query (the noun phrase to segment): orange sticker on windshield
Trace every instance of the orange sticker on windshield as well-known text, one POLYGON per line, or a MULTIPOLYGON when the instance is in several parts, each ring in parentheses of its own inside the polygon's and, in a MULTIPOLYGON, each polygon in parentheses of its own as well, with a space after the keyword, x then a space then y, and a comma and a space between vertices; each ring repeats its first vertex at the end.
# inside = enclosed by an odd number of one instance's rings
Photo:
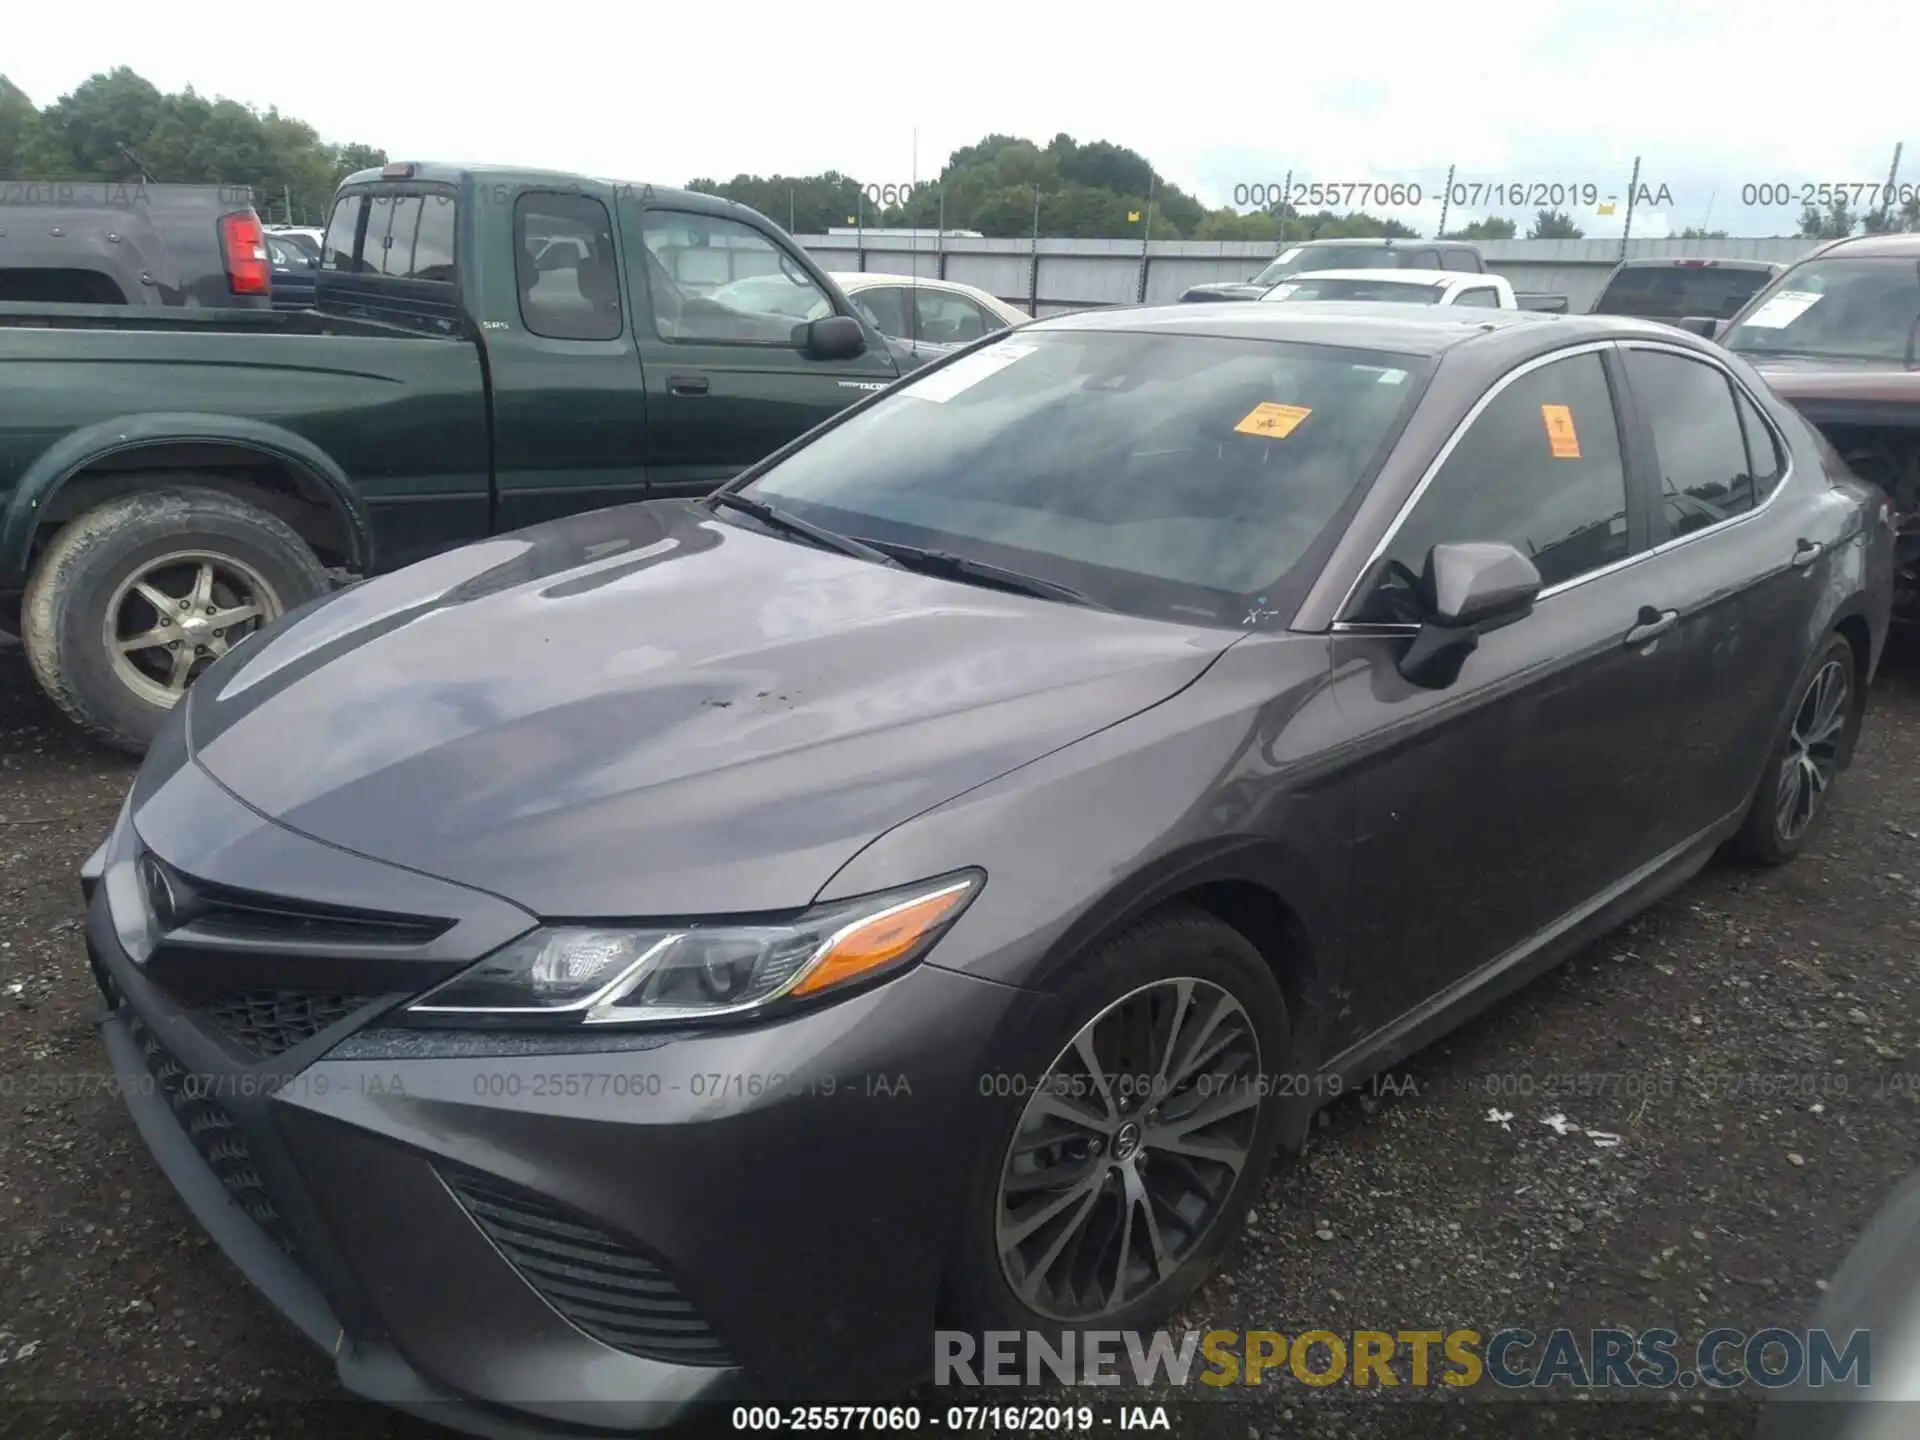
POLYGON ((1310 408, 1265 402, 1256 407, 1233 428, 1239 433, 1276 438, 1286 438, 1311 414, 1310 408))
POLYGON ((1556 458, 1580 458, 1580 451, 1572 415, 1569 407, 1562 405, 1544 404, 1540 407, 1550 444, 1552 455, 1556 458))

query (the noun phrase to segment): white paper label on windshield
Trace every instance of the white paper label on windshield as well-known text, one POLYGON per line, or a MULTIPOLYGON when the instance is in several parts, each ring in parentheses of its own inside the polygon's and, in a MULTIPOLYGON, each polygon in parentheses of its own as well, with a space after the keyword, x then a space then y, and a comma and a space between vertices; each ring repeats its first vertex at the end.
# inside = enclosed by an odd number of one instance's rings
POLYGON ((1784 290, 1775 294, 1741 324, 1763 328, 1784 328, 1792 323, 1824 297, 1818 292, 1784 290))
POLYGON ((1388 385, 1397 385, 1404 382, 1407 377, 1407 371, 1398 368, 1357 365, 1353 367, 1358 373, 1378 375, 1377 383, 1388 385))
POLYGON ((909 381, 899 393, 923 400, 943 403, 1034 352, 1036 345, 1004 342, 955 361, 925 378, 909 381))
POLYGON ((1263 298, 1269 301, 1278 301, 1288 299, 1299 287, 1292 283, 1283 283, 1276 286, 1266 294, 1263 298))

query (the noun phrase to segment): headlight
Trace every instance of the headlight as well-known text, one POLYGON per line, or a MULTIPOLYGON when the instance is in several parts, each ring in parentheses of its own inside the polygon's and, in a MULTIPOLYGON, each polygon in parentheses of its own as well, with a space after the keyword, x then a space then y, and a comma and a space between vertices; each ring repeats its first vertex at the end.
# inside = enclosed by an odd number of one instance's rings
POLYGON ((628 1025, 698 1021, 764 1011, 896 972, 920 959, 959 916, 985 881, 976 871, 894 891, 820 906, 789 922, 768 924, 707 922, 641 927, 564 926, 538 930, 522 937, 420 998, 405 1013, 419 1023, 494 1026, 628 1025))

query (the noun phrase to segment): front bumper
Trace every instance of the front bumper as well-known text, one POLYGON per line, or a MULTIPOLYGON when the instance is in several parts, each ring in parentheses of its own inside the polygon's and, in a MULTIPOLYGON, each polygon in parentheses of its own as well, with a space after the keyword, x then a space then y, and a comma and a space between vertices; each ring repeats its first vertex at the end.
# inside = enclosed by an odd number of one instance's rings
POLYGON ((128 858, 143 845, 195 879, 219 882, 241 855, 257 883, 264 852, 314 865, 288 869, 283 894, 330 866, 372 865, 260 821, 189 762, 129 815, 87 870, 89 955, 107 1003, 102 1036, 141 1136, 196 1217, 245 1276, 334 1361, 346 1389, 477 1435, 642 1431, 748 1396, 869 1402, 925 1373, 947 1238, 993 1113, 980 1083, 986 1041, 1028 993, 931 967, 771 1027, 606 1039, 590 1054, 529 1037, 424 1035, 381 1023, 405 993, 372 997, 274 1056, 243 1055, 159 967, 135 962, 110 896, 126 907, 128 858))

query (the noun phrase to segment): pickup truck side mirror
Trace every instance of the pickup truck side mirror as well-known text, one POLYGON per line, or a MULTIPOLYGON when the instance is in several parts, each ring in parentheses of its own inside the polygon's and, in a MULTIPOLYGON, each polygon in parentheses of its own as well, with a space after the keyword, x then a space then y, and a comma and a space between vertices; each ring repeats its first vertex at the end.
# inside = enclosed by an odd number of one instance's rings
POLYGON ((867 348, 866 333, 856 318, 842 315, 830 315, 810 322, 804 322, 794 328, 792 339, 795 347, 812 359, 827 360, 849 359, 864 353, 867 348))
POLYGON ((1707 316, 1687 316, 1676 322, 1679 328, 1709 339, 1717 339, 1726 326, 1727 321, 1707 316))
POLYGON ((1483 634, 1518 621, 1530 613, 1544 583, 1532 561, 1510 544, 1478 542, 1435 545, 1429 553, 1416 590, 1424 617, 1419 631, 1398 664, 1404 678, 1425 688, 1442 689, 1452 684, 1483 634))

